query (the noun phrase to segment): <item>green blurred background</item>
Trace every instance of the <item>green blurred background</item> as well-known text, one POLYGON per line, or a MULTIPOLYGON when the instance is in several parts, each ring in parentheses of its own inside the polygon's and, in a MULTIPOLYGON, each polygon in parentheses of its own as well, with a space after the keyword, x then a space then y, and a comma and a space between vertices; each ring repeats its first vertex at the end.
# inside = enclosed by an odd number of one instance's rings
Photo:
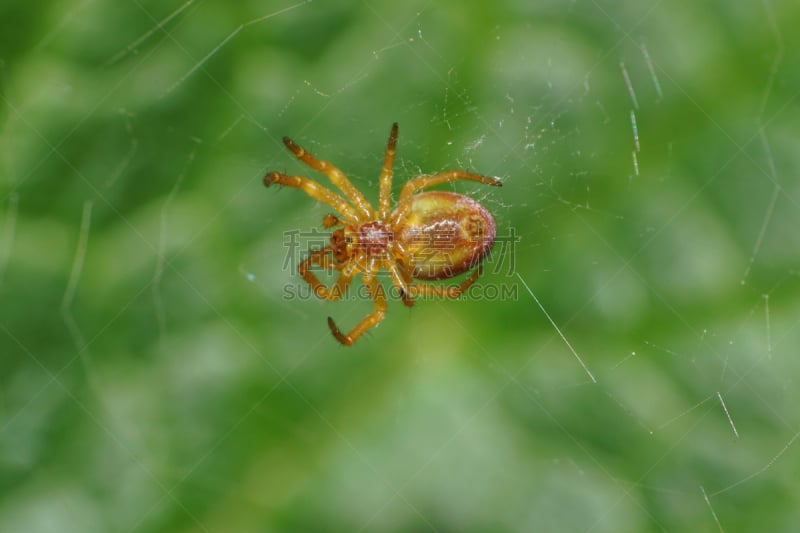
POLYGON ((3 0, 0 14, 0 532, 198 531, 797 531, 800 525, 800 361, 800 149, 799 4, 790 1, 510 1, 470 4, 454 1, 178 2, 89 0, 28 2, 3 0), (349 348, 338 346, 324 323, 329 314, 348 330, 372 307, 363 298, 337 303, 285 296, 304 287, 291 265, 286 231, 317 229, 327 209, 296 190, 262 187, 266 170, 309 174, 279 142, 284 134, 341 167, 373 202, 390 123, 401 123, 394 193, 411 176, 459 167, 505 179, 502 190, 462 183, 441 188, 472 194, 494 212, 501 236, 514 231, 520 241, 482 277, 482 286, 505 287, 511 296, 420 302, 410 311, 394 300, 383 323, 349 348))

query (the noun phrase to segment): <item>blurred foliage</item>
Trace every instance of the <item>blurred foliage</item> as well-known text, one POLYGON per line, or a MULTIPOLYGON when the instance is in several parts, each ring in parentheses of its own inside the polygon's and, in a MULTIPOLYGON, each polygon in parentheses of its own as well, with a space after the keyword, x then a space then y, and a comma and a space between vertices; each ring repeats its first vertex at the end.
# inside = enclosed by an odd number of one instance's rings
POLYGON ((739 2, 424 2, 420 1, 178 2, 92 0, 28 3, 5 0, 0 12, 0 531, 182 531, 792 531, 800 521, 798 382, 800 214, 799 4, 787 1, 739 2), (500 236, 519 236, 513 248, 497 248, 476 296, 455 301, 420 301, 411 311, 392 300, 385 321, 350 348, 338 346, 324 323, 329 314, 348 329, 370 310, 371 302, 286 298, 303 290, 285 232, 317 228, 327 210, 296 190, 263 189, 265 170, 308 173, 279 142, 283 134, 341 167, 372 201, 391 122, 401 123, 394 192, 412 176, 458 167, 505 179, 502 190, 462 183, 446 187, 476 196, 496 215, 500 236))

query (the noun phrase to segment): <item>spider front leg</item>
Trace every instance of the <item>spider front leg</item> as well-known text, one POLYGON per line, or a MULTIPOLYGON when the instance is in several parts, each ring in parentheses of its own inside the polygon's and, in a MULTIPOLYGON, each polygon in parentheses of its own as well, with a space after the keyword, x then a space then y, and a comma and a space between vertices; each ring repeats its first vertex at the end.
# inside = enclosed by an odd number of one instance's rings
POLYGON ((360 221, 359 215, 355 211, 342 197, 323 186, 303 176, 291 176, 278 172, 270 172, 264 178, 264 184, 267 188, 276 183, 280 185, 301 189, 308 195, 317 200, 324 203, 338 211, 341 215, 350 221, 360 221))
POLYGON ((388 142, 381 173, 379 179, 379 200, 378 219, 382 221, 388 217, 390 210, 390 203, 391 189, 393 170, 393 164, 396 152, 396 148, 398 131, 398 124, 395 122, 392 126, 388 142))
POLYGON ((342 344, 346 346, 350 346, 369 329, 377 325, 383 320, 387 306, 383 289, 377 280, 373 277, 368 279, 364 278, 363 283, 367 288, 375 304, 374 310, 369 314, 348 334, 344 335, 336 325, 332 318, 328 316, 328 324, 334 337, 342 344))
POLYGON ((425 283, 417 282, 411 286, 412 295, 419 296, 419 295, 453 299, 457 298, 467 290, 479 278, 483 271, 483 267, 481 264, 471 275, 458 286, 452 286, 432 285, 425 283))
POLYGON ((354 205, 360 210, 362 215, 369 219, 374 218, 374 212, 372 208, 361 193, 356 189, 340 169, 329 162, 324 160, 320 160, 295 143, 288 137, 284 137, 283 142, 288 149, 301 161, 313 169, 328 176, 332 183, 337 186, 354 205))
POLYGON ((328 300, 335 301, 339 299, 344 295, 352 280, 352 274, 341 270, 341 266, 333 262, 329 254, 333 251, 330 246, 323 249, 312 252, 298 267, 298 272, 303 278, 312 288, 316 296, 328 300), (328 289, 309 269, 312 264, 316 264, 326 270, 333 269, 340 270, 339 277, 332 288, 328 289))

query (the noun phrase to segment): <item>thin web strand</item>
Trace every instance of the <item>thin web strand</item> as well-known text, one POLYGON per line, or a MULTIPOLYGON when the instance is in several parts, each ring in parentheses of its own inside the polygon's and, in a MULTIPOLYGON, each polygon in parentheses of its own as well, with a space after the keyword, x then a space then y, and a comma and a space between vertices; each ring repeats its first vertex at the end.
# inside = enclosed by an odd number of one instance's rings
POLYGON ((67 286, 64 293, 60 309, 61 316, 72 338, 79 358, 83 367, 89 388, 98 400, 102 398, 99 385, 94 377, 86 339, 72 311, 72 306, 79 282, 82 277, 88 246, 93 205, 93 201, 87 199, 83 205, 78 241, 67 286))
POLYGON ((638 152, 640 151, 640 145, 639 134, 635 112, 634 110, 630 110, 630 120, 632 128, 632 132, 634 141, 635 151, 638 152))
POLYGON ((653 84, 655 89, 658 96, 657 102, 663 101, 663 92, 654 67, 653 62, 644 43, 641 43, 640 48, 646 63, 653 84))
POLYGON ((734 423, 727 407, 724 401, 720 392, 718 391, 716 394, 727 418, 735 436, 738 441, 739 438, 739 434, 734 423))
POLYGON ((772 357, 772 351, 773 349, 772 345, 771 324, 770 317, 769 298, 769 294, 764 294, 763 296, 764 300, 765 316, 766 342, 767 355, 770 360, 772 357))
POLYGON ((131 121, 131 115, 124 111, 122 111, 128 115, 125 119, 125 129, 129 137, 129 149, 117 165, 105 184, 106 189, 113 187, 129 166, 138 150, 139 144, 139 140, 134 131, 131 121))
POLYGON ((767 159, 768 167, 774 184, 771 197, 762 220, 761 226, 740 283, 744 285, 748 278, 752 269, 753 265, 761 250, 767 229, 772 219, 781 188, 777 181, 776 171, 770 147, 765 133, 762 128, 759 132, 767 159))
POLYGON ((719 519, 717 515, 703 486, 700 484, 700 489, 702 493, 703 497, 720 532, 725 533, 722 527, 719 519))
POLYGON ((762 0, 770 30, 773 34, 776 46, 776 52, 771 65, 766 85, 763 92, 759 109, 759 122, 764 115, 773 88, 778 70, 783 60, 785 49, 783 38, 775 17, 774 11, 769 0, 762 0))
POLYGON ((6 270, 8 266, 13 249, 14 242, 18 217, 19 194, 13 191, 9 196, 8 207, 6 214, 6 219, 3 228, 2 239, 0 242, 0 287, 2 287, 6 270))
POLYGON ((753 479, 762 474, 772 467, 792 446, 797 439, 800 438, 800 430, 792 436, 792 437, 786 445, 765 465, 757 471, 745 477, 740 480, 725 487, 711 494, 712 497, 729 491, 753 479))
POLYGON ((185 163, 160 211, 160 226, 159 241, 155 269, 152 281, 152 288, 155 310, 155 314, 158 325, 160 336, 163 342, 166 334, 166 318, 165 311, 160 289, 165 265, 168 236, 169 211, 188 170, 196 156, 196 148, 190 154, 185 163))
POLYGON ((74 298, 78 283, 81 277, 87 248, 93 203, 90 199, 84 202, 83 208, 78 242, 73 260, 69 281, 62 299, 61 307, 62 311, 69 309, 74 298))
POLYGON ((661 430, 694 411, 701 406, 711 400, 714 396, 708 396, 708 397, 675 416, 655 428, 658 432, 661 430))
POLYGON ((581 366, 590 378, 593 383, 598 383, 595 377, 570 343, 561 330, 546 310, 525 281, 518 272, 516 274, 525 288, 545 315, 551 324, 567 346, 581 366))
POLYGON ((212 57, 217 53, 240 32, 247 27, 264 21, 292 10, 307 4, 311 2, 311 0, 300 2, 242 24, 235 29, 200 60, 187 72, 177 80, 165 91, 164 96, 165 96, 173 91, 198 70, 204 66, 208 61, 212 57))
POLYGON ((619 64, 626 87, 631 100, 635 109, 639 109, 638 101, 627 69, 624 62, 620 62, 619 64))
POLYGON ((105 64, 106 67, 113 65, 132 52, 136 50, 139 46, 150 38, 155 33, 165 27, 169 22, 194 3, 195 0, 188 0, 165 18, 157 22, 155 26, 109 59, 105 64))

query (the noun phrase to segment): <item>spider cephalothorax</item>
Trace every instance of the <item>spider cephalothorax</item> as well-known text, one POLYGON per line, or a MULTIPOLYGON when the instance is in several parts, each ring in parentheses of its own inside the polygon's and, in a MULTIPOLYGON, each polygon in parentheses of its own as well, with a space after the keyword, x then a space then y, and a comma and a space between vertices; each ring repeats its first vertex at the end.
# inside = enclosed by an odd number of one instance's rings
POLYGON ((474 181, 496 186, 502 185, 499 179, 456 170, 410 179, 403 188, 394 211, 390 212, 392 169, 395 154, 398 128, 396 122, 392 127, 380 177, 378 211, 373 208, 340 170, 327 161, 317 159, 286 137, 282 141, 299 159, 313 169, 325 174, 344 196, 334 192, 305 177, 271 172, 264 177, 265 186, 276 184, 298 188, 336 210, 338 215, 327 214, 323 220, 323 227, 337 229, 332 232, 329 246, 312 252, 299 266, 299 273, 312 287, 317 296, 330 300, 340 299, 355 276, 360 273, 376 307, 348 334, 343 334, 329 316, 328 323, 335 338, 345 345, 351 345, 368 329, 377 325, 385 316, 386 300, 383 288, 375 278, 377 272, 384 268, 399 291, 405 305, 412 306, 416 295, 456 298, 473 283, 481 273, 480 263, 491 250, 496 234, 495 222, 488 210, 473 199, 457 193, 440 191, 416 193, 431 186, 458 180, 474 181), (339 272, 338 279, 331 288, 326 287, 309 269, 313 265, 339 272), (431 285, 414 280, 440 280, 450 278, 474 268, 473 273, 458 286, 431 285))

